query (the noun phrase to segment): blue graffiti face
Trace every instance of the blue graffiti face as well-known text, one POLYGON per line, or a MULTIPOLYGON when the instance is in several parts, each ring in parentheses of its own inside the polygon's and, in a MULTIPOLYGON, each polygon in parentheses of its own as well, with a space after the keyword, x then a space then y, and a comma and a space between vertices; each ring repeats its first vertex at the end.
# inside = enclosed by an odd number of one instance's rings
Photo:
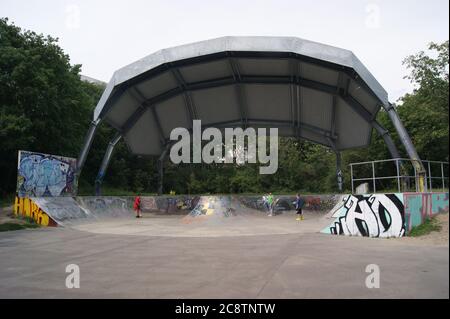
POLYGON ((74 170, 69 163, 49 155, 22 152, 20 157, 19 168, 19 174, 23 179, 23 183, 18 187, 19 196, 23 196, 27 195, 32 196, 60 196, 65 191, 69 191, 73 189, 73 182, 74 170))

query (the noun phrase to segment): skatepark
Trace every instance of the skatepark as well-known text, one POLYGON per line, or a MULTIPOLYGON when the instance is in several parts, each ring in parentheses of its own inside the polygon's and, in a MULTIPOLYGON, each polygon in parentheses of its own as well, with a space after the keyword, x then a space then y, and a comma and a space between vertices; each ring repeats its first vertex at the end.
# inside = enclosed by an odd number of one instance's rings
POLYGON ((131 210, 119 216, 77 221, 62 226, 0 233, 0 253, 9 257, 0 259, 0 298, 274 298, 448 298, 448 213, 441 216, 446 217, 446 236, 437 241, 409 238, 384 239, 361 237, 334 236, 317 231, 331 222, 326 212, 307 208, 304 221, 295 221, 295 211, 285 211, 269 218, 265 212, 249 210, 229 217, 210 215, 196 216, 148 212, 144 211, 143 218, 137 219, 131 210), (366 268, 370 263, 379 265, 381 273, 380 289, 368 289, 365 284, 366 268), (77 264, 80 268, 80 289, 65 288, 66 268, 67 264, 77 264))
MULTIPOLYGON (((447 162, 426 161, 420 158, 386 91, 351 51, 297 38, 283 37, 223 37, 158 51, 116 71, 100 97, 77 158, 20 150, 18 154, 17 193, 11 211, 15 217, 31 219, 41 228, 0 233, 0 263, 0 298, 449 298, 448 261, 448 177, 444 173, 447 162), (218 144, 209 144, 214 155, 209 163, 224 164, 231 153, 231 163, 240 156, 238 147, 233 148, 234 141, 266 128, 274 129, 280 137, 302 139, 326 147, 335 160, 336 194, 269 194, 273 200, 266 206, 266 194, 225 194, 175 195, 164 188, 164 163, 169 157, 174 165, 200 163, 205 154, 201 141, 206 141, 201 130, 196 128, 197 121, 203 121, 206 128, 221 138, 218 144), (134 196, 102 196, 102 185, 116 146, 122 139, 132 154, 140 158, 155 157, 158 168, 158 195, 139 195, 142 218, 135 218, 134 196), (78 196, 78 182, 99 126, 103 121, 115 130, 106 148, 95 182, 95 195, 78 196), (350 187, 344 188, 341 152, 370 146, 372 132, 378 133, 392 159, 351 163, 350 187), (433 218, 441 223, 441 232, 422 238, 408 237, 412 230, 433 218), (386 112, 407 158, 402 158, 390 132, 376 120, 379 111, 386 112), (174 143, 173 132, 181 129, 179 137, 188 136, 189 146, 178 148, 189 152, 188 161, 175 161, 183 156, 171 150, 181 141, 174 143), (66 288, 67 268, 75 264, 80 270, 80 289, 66 288), (367 280, 372 264, 378 266, 380 286, 375 289, 368 287, 367 280), (376 162, 388 162, 393 165, 389 176, 375 176, 376 162), (363 180, 354 177, 353 166, 368 165, 372 176, 363 180), (234 131, 230 152, 222 141, 222 131, 234 131), (438 176, 431 168, 435 163, 440 171, 438 176), (295 219, 303 211, 304 220, 295 219)), ((241 148, 244 165, 255 149, 247 145, 241 148)), ((266 162, 260 168, 269 168, 273 161, 266 162)))
MULTIPOLYGON (((67 218, 56 227, 0 233, 0 252, 9 256, 0 260, 0 297, 5 298, 223 298, 342 298, 448 298, 448 212, 441 215, 446 221, 443 238, 427 240, 407 237, 386 239, 361 237, 338 236, 320 233, 321 229, 333 222, 332 212, 343 196, 328 195, 324 196, 311 196, 302 221, 295 221, 295 212, 283 203, 271 218, 266 211, 258 209, 258 197, 244 198, 228 197, 224 208, 224 197, 207 196, 197 202, 193 210, 181 204, 190 202, 186 199, 175 201, 172 207, 161 204, 159 210, 152 196, 144 200, 143 218, 137 219, 131 207, 131 198, 78 198, 77 202, 90 217, 67 218), (80 289, 67 289, 64 284, 67 264, 76 264, 81 268, 80 289), (378 264, 381 270, 381 289, 368 289, 365 284, 366 268, 370 264, 378 264), (199 205, 206 208, 203 215, 197 212, 199 205), (224 214, 229 208, 233 206, 233 213, 224 214)), ((64 209, 73 211, 75 206, 70 209, 66 197, 64 209)))

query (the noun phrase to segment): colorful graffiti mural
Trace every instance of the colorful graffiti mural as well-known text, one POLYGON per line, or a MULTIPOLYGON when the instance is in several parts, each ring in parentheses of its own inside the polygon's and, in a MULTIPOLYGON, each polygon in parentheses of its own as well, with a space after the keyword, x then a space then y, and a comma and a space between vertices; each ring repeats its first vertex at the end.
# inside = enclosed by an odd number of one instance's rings
MULTIPOLYGON (((327 211, 331 209, 336 203, 339 199, 341 195, 302 195, 301 197, 305 202, 305 209, 312 211, 327 211)), ((273 210, 275 214, 280 214, 284 211, 290 211, 294 210, 293 203, 295 199, 295 195, 279 195, 275 197, 274 202, 274 206, 273 210)), ((264 205, 263 197, 259 196, 236 196, 242 204, 250 208, 256 209, 262 211, 267 211, 267 207, 264 205)))
POLYGON ((337 218, 333 224, 321 231, 324 233, 339 235, 375 237, 387 238, 392 237, 402 237, 405 233, 405 221, 403 199, 402 194, 374 194, 372 195, 348 195, 343 199, 344 203, 336 212, 333 217, 337 218))
POLYGON ((77 183, 75 175, 76 165, 76 159, 46 154, 23 151, 19 151, 18 160, 18 170, 17 191, 18 197, 46 197, 69 196, 75 196, 77 191, 77 183))
POLYGON ((404 200, 405 212, 405 225, 408 232, 413 228, 421 224, 428 218, 430 218, 439 213, 444 213, 449 211, 449 193, 403 193, 404 200))
MULTIPOLYGON (((390 194, 356 195, 307 195, 303 197, 307 204, 306 208, 311 212, 327 213, 335 221, 320 232, 329 234, 387 238, 405 236, 412 228, 421 224, 428 218, 440 213, 449 213, 449 193, 396 193, 390 194)), ((14 212, 18 215, 31 217, 39 224, 47 226, 65 225, 103 218, 126 217, 134 216, 132 209, 133 197, 95 196, 71 197, 63 197, 16 198, 14 212)), ((187 223, 205 220, 211 217, 229 217, 238 216, 249 208, 255 212, 267 213, 260 196, 195 196, 179 195, 177 196, 142 196, 143 211, 161 214, 182 214, 187 216, 182 221, 187 223)), ((276 206, 280 214, 291 209, 294 196, 287 195, 275 197, 276 206)))
POLYGON ((239 204, 235 199, 230 196, 202 196, 197 202, 196 206, 192 210, 189 215, 189 216, 193 217, 205 215, 206 216, 210 216, 216 214, 220 216, 226 217, 237 216, 236 210, 237 212, 239 204))
POLYGON ((449 193, 396 193, 394 194, 354 195, 347 195, 343 197, 343 202, 339 205, 337 204, 332 216, 335 220, 332 224, 321 231, 323 233, 339 235, 368 236, 371 237, 401 237, 408 234, 411 229, 421 224, 428 218, 440 213, 449 213, 449 193))
POLYGON ((196 206, 200 196, 192 196, 180 195, 178 196, 141 196, 141 208, 143 212, 150 212, 163 214, 172 213, 176 214, 179 213, 186 214, 186 212, 192 210, 196 206))
POLYGON ((46 213, 31 199, 27 198, 15 197, 14 213, 16 216, 29 217, 33 219, 38 224, 45 226, 57 226, 57 223, 46 213))

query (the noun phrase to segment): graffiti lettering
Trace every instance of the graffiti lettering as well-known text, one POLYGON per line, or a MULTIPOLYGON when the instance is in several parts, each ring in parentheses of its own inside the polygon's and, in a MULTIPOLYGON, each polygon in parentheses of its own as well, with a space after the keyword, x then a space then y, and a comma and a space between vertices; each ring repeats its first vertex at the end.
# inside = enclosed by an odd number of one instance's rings
POLYGON ((370 196, 356 195, 350 195, 344 199, 344 204, 333 216, 337 219, 327 232, 338 235, 375 237, 380 237, 384 238, 391 237, 402 237, 405 233, 405 220, 403 203, 396 194, 375 194, 370 196))
POLYGON ((20 197, 37 197, 50 196, 54 197, 58 196, 67 195, 76 196, 76 184, 75 175, 76 159, 23 151, 19 151, 18 175, 17 192, 20 197))

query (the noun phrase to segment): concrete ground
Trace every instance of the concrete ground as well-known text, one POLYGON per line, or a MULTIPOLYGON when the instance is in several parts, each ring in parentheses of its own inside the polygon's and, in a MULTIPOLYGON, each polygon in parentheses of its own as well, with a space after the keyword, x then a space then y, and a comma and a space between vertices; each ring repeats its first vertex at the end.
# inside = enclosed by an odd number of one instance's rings
POLYGON ((439 243, 412 239, 376 239, 327 235, 318 233, 318 227, 329 223, 321 216, 306 214, 306 221, 296 222, 292 215, 268 217, 264 216, 251 216, 233 219, 194 221, 179 217, 148 217, 141 219, 129 218, 75 226, 70 228, 44 228, 0 233, 0 298, 449 298, 449 253, 448 240, 439 243), (80 268, 80 289, 65 288, 68 264, 77 264, 80 268), (366 266, 370 264, 377 264, 380 270, 380 288, 366 288, 366 266))

